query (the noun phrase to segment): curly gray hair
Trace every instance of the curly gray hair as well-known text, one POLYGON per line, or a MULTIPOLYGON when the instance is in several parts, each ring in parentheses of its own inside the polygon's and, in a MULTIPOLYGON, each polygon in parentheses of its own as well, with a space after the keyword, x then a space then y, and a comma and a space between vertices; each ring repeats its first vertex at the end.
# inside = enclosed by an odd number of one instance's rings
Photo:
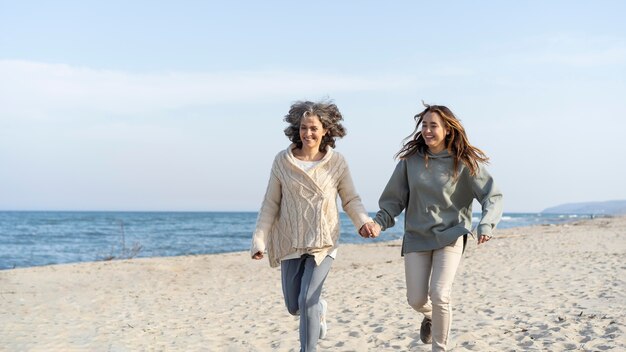
POLYGON ((340 123, 344 119, 337 107, 331 100, 327 101, 314 102, 308 101, 298 101, 291 106, 289 112, 283 120, 290 124, 284 131, 285 135, 290 139, 292 143, 296 144, 297 148, 302 148, 303 144, 299 132, 301 121, 303 117, 312 115, 318 117, 323 127, 328 132, 323 137, 319 149, 323 153, 326 149, 326 145, 335 148, 335 139, 346 136, 346 128, 340 123))

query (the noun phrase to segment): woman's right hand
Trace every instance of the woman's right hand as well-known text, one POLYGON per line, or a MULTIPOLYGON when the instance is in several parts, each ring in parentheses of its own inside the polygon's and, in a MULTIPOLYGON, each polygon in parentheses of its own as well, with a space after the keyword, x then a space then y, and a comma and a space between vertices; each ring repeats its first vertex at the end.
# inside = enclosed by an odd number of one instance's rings
POLYGON ((380 234, 381 228, 376 222, 371 222, 364 224, 359 231, 359 233, 362 237, 367 238, 375 238, 380 234))
POLYGON ((262 252, 260 251, 256 252, 252 257, 252 259, 259 260, 261 260, 264 256, 262 252))

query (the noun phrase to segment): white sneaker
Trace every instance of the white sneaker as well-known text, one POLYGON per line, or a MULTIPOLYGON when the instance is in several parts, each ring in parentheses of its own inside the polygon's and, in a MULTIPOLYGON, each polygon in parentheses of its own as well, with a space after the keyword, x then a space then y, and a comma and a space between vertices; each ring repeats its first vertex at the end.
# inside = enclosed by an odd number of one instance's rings
POLYGON ((323 339, 326 337, 327 331, 326 312, 327 314, 327 303, 324 299, 320 299, 321 310, 320 319, 320 332, 319 339, 323 339))

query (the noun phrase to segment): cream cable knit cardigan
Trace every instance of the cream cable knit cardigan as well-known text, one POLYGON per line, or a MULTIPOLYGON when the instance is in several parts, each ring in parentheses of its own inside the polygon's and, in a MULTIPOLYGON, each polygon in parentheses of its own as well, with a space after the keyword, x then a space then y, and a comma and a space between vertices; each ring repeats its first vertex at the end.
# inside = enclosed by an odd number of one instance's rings
POLYGON ((297 166, 292 150, 296 146, 292 144, 285 150, 278 153, 274 160, 266 193, 258 215, 256 227, 252 240, 251 255, 257 252, 267 252, 270 266, 275 267, 279 265, 282 257, 297 252, 312 254, 318 265, 329 252, 337 246, 340 233, 340 225, 337 204, 337 196, 341 197, 342 207, 358 230, 364 224, 372 220, 367 213, 354 187, 347 163, 342 155, 327 147, 326 154, 318 165, 306 172, 297 166))

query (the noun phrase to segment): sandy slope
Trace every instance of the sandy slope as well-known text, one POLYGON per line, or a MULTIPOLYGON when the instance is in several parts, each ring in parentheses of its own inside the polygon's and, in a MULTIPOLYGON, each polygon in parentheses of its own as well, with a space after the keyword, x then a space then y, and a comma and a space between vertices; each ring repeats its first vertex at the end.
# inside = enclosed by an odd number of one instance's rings
MULTIPOLYGON (((288 314, 282 303, 279 270, 269 268, 266 261, 251 261, 246 253, 75 264, 0 271, 0 351, 129 351, 152 350, 177 351, 298 351, 297 320, 288 314)), ((551 351, 578 350, 585 351, 626 351, 626 218, 598 219, 559 226, 541 226, 498 231, 495 238, 485 246, 469 245, 453 290, 454 310, 451 351, 551 351)), ((326 283, 324 295, 329 303, 329 336, 319 344, 321 351, 430 351, 419 340, 418 327, 422 317, 406 304, 403 265, 398 241, 379 244, 342 246, 326 283)))

